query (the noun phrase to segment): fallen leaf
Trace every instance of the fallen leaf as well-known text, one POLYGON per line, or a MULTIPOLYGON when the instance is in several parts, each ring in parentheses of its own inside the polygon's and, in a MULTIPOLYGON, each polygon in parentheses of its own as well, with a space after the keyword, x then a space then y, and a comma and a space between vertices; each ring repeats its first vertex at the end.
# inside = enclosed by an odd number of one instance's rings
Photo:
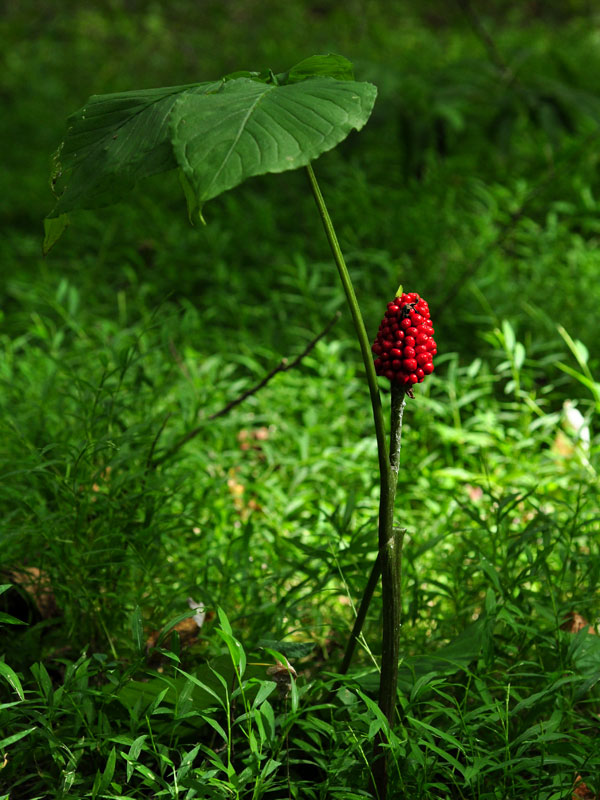
POLYGON ((297 678, 297 674, 295 670, 286 659, 286 665, 277 660, 275 665, 270 667, 266 670, 268 676, 277 683, 279 692, 284 697, 288 695, 292 684, 292 680, 297 678))
POLYGON ((596 631, 593 626, 591 626, 583 616, 576 612, 572 611, 568 613, 566 618, 560 626, 562 630, 572 633, 577 633, 581 630, 587 627, 588 633, 596 635, 596 631))
POLYGON ((573 793, 572 796, 572 800, 597 800, 597 796, 595 792, 591 791, 583 781, 580 776, 577 776, 575 780, 573 793))
POLYGON ((39 613, 42 619, 47 619, 57 616, 59 612, 49 576, 37 567, 24 567, 19 570, 12 570, 9 574, 12 582, 21 589, 31 598, 39 613))

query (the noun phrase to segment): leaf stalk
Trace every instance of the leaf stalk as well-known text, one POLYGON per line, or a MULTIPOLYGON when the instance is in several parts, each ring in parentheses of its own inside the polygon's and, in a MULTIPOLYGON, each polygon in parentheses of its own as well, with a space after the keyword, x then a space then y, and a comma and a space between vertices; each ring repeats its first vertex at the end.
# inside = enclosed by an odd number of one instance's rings
POLYGON ((369 341, 360 309, 346 264, 330 217, 313 169, 310 163, 306 167, 310 185, 325 232, 334 258, 352 317, 356 334, 360 348, 369 388, 377 441, 380 474, 388 477, 389 470, 388 453, 385 434, 385 426, 379 389, 369 341))

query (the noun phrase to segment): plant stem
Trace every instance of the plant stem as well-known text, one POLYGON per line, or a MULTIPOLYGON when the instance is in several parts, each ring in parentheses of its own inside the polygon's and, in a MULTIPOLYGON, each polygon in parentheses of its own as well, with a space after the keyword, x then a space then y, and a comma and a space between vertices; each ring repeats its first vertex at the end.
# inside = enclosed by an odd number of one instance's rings
POLYGON ((362 356, 369 388, 377 441, 380 475, 385 475, 387 483, 390 469, 387 454, 384 419, 380 395, 369 341, 361 313, 351 280, 335 231, 311 164, 307 164, 307 171, 310 185, 341 280, 352 317, 362 356))
MULTIPOLYGON (((394 721, 397 687, 401 613, 401 558, 404 530, 394 526, 394 506, 400 458, 402 420, 405 403, 404 390, 392 384, 390 446, 388 452, 385 436, 385 427, 381 402, 369 341, 353 287, 334 228, 313 170, 309 163, 307 170, 310 185, 338 270, 352 316, 361 351, 371 398, 378 450, 380 478, 380 493, 378 539, 378 553, 359 610, 343 662, 344 670, 348 667, 381 569, 383 601, 382 653, 379 705, 391 728, 394 721)), ((387 751, 383 748, 384 734, 380 731, 375 740, 373 774, 374 787, 379 800, 385 800, 387 795, 388 767, 387 751)))
MULTIPOLYGON (((402 549, 405 529, 394 526, 394 505, 400 460, 402 421, 406 402, 404 390, 392 384, 390 444, 390 466, 387 482, 382 479, 379 520, 379 560, 381 564, 383 617, 382 628, 382 652, 379 699, 379 706, 392 729, 396 706, 401 618, 401 569, 402 549)), ((378 797, 382 800, 387 796, 388 768, 388 751, 383 748, 385 733, 381 730, 375 738, 374 751, 373 778, 378 797)))
POLYGON ((381 573, 381 558, 378 550, 377 556, 374 562, 365 588, 362 597, 350 637, 347 643, 345 653, 338 672, 342 675, 346 674, 353 656, 373 594, 379 580, 381 573))
MULTIPOLYGON (((397 482, 400 459, 402 421, 405 404, 404 393, 393 389, 392 394, 390 450, 390 471, 387 491, 381 493, 381 497, 386 496, 386 503, 391 503, 392 514, 397 482), (390 498, 390 490, 394 492, 390 498)), ((383 550, 379 549, 361 599, 360 605, 339 671, 341 675, 347 672, 375 589, 381 573, 382 555, 383 550)), ((381 520, 386 518, 387 514, 380 503, 380 521, 379 534, 381 538, 381 520)), ((401 559, 402 540, 399 544, 400 555, 398 559, 401 559)), ((403 531, 400 535, 403 539, 403 531)))

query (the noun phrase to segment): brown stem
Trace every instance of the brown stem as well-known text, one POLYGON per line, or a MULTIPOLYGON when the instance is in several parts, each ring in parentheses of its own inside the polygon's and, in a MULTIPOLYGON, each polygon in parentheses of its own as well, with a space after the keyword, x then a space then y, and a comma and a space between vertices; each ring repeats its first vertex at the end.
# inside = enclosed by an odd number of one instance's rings
MULTIPOLYGON (((342 314, 338 311, 324 328, 291 363, 285 358, 264 377, 261 381, 239 395, 220 410, 209 416, 206 421, 210 421, 225 415, 250 396, 255 394, 266 385, 279 373, 287 371, 297 366, 329 331, 338 320, 342 314)), ((204 422, 181 437, 174 445, 161 455, 152 461, 152 466, 155 468, 169 459, 182 447, 202 432, 206 423, 204 422)))
MULTIPOLYGON (((406 402, 404 390, 392 384, 390 446, 390 469, 387 481, 382 480, 379 519, 379 557, 381 562, 383 614, 382 619, 382 648, 379 705, 391 729, 394 723, 396 706, 401 617, 401 561, 404 529, 394 526, 394 506, 400 459, 402 422, 406 402)), ((382 800, 387 797, 388 772, 388 750, 383 747, 386 732, 380 731, 375 738, 374 747, 373 780, 377 795, 382 800)))

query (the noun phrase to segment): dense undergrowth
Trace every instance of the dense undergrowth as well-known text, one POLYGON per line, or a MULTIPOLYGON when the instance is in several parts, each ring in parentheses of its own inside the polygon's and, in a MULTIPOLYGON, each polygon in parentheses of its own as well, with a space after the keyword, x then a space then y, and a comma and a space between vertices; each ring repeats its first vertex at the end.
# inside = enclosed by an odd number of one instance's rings
POLYGON ((439 347, 436 369, 406 410, 397 509, 407 533, 404 555, 404 624, 398 722, 388 734, 392 754, 391 797, 568 799, 580 775, 591 797, 600 792, 598 638, 591 632, 599 614, 598 380, 598 153, 597 38, 592 14, 574 2, 554 11, 493 5, 481 21, 462 3, 451 11, 429 2, 417 14, 401 4, 285 4, 285 12, 236 2, 202 9, 115 2, 98 12, 69 2, 58 16, 43 4, 16 4, 3 15, 3 142, 19 140, 3 202, 0 427, 1 652, 0 798, 366 798, 373 739, 382 723, 376 704, 380 601, 376 595, 350 675, 336 673, 376 549, 377 454, 360 360, 346 312, 298 364, 228 411, 220 412, 280 362, 300 354, 345 304, 302 173, 256 179, 208 205, 206 229, 190 228, 175 179, 146 182, 127 206, 79 215, 56 250, 42 261, 40 221, 52 205, 46 186, 49 156, 62 137, 65 116, 91 93, 208 79, 241 66, 285 66, 312 52, 340 51, 354 60, 358 76, 380 86, 376 111, 365 130, 314 165, 342 240, 369 331, 374 337, 384 305, 399 283, 428 297, 439 347), (208 610, 201 630, 182 623, 189 597, 208 610), (569 425, 573 406, 583 414, 586 429, 569 425), (294 671, 272 669, 287 657, 294 671))

